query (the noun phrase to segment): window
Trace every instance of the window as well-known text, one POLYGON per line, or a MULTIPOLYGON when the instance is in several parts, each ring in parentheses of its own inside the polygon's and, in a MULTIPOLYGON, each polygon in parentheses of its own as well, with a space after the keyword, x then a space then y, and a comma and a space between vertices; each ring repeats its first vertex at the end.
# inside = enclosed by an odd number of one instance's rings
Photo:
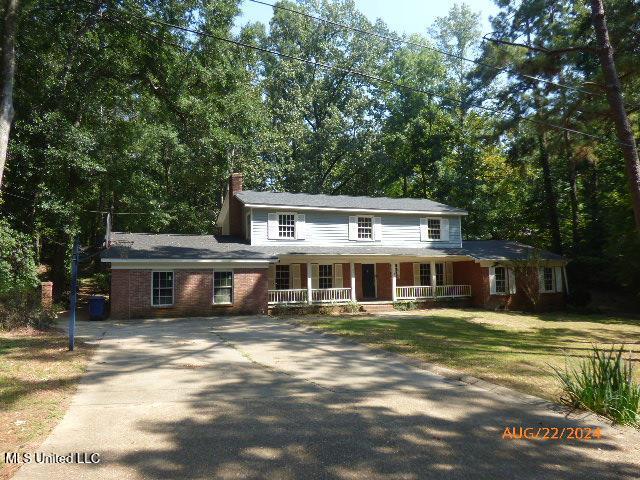
POLYGON ((496 294, 507 294, 507 272, 505 267, 495 267, 494 271, 495 279, 495 290, 496 294))
POLYGON ((214 281, 213 304, 228 304, 232 303, 233 293, 233 271, 214 271, 214 281))
POLYGON ((295 238, 295 214, 285 213, 287 214, 278 214, 278 234, 279 238, 295 238))
POLYGON ((251 214, 247 214, 246 218, 245 237, 248 240, 252 239, 251 238, 251 214))
POLYGON ((549 267, 544 267, 543 270, 543 287, 544 287, 543 291, 549 292, 554 290, 554 281, 553 268, 549 267))
POLYGON ((420 285, 423 286, 431 286, 431 271, 430 264, 420 264, 420 285))
POLYGON ((285 290, 290 289, 290 265, 276 265, 275 278, 275 288, 278 290, 285 290))
POLYGON ((319 265, 319 289, 329 289, 333 287, 333 265, 319 265))
POLYGON ((152 306, 168 306, 173 305, 173 288, 174 284, 173 279, 173 272, 169 271, 165 271, 161 272, 152 272, 152 306))
POLYGON ((372 217, 358 217, 357 221, 358 225, 357 233, 358 235, 358 239, 373 239, 373 224, 372 217))
POLYGON ((435 265, 436 281, 436 285, 439 286, 445 285, 445 264, 443 263, 436 263, 435 265))
POLYGON ((433 240, 441 240, 441 219, 431 219, 431 218, 427 220, 427 231, 428 239, 433 240))

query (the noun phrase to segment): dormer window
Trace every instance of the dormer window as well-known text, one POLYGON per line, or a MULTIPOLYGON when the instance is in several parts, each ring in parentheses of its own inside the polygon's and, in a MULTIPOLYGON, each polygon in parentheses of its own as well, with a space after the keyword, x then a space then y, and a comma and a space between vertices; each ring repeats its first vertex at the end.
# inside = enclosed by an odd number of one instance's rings
POLYGON ((278 234, 279 238, 296 238, 295 233, 295 214, 291 213, 279 213, 278 216, 278 234))
POLYGON ((427 227, 428 239, 431 240, 441 240, 441 220, 436 218, 429 218, 427 227))
POLYGON ((372 217, 358 217, 357 223, 358 225, 358 239, 365 240, 373 240, 373 221, 372 217))

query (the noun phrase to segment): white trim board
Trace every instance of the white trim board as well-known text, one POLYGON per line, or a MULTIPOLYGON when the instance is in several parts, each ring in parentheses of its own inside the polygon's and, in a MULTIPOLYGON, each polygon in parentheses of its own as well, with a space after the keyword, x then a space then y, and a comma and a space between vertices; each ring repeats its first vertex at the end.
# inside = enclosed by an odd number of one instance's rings
POLYGON ((433 215, 446 217, 447 216, 465 216, 469 214, 465 212, 430 211, 424 210, 403 210, 381 209, 370 209, 334 207, 320 207, 304 206, 282 205, 258 204, 244 203, 243 205, 248 208, 274 209, 278 209, 314 211, 337 211, 366 213, 411 214, 409 215, 422 214, 433 215))
POLYGON ((170 270, 184 270, 188 269, 195 270, 226 269, 240 268, 267 269, 269 265, 268 263, 254 263, 248 262, 243 264, 235 263, 225 263, 221 262, 217 263, 187 263, 189 262, 175 263, 166 262, 162 263, 154 262, 139 263, 118 263, 110 265, 112 270, 146 270, 150 269, 159 270, 163 269, 170 270))
POLYGON ((171 259, 167 258, 151 259, 120 258, 102 258, 101 261, 107 263, 205 263, 203 264, 212 263, 252 263, 256 264, 263 263, 273 263, 277 261, 276 256, 271 259, 207 259, 171 259))

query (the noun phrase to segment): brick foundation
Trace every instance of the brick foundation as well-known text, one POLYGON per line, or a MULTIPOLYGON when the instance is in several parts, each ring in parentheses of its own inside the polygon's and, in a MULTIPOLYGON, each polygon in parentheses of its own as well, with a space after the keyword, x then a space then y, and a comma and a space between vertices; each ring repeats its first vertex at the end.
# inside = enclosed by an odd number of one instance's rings
POLYGON ((186 270, 174 269, 174 305, 166 307, 151 307, 151 270, 125 269, 113 269, 111 277, 111 318, 133 318, 203 316, 246 313, 250 314, 267 313, 267 299, 268 281, 266 269, 234 269, 233 305, 216 305, 212 304, 213 288, 213 274, 211 269, 195 270, 186 270))

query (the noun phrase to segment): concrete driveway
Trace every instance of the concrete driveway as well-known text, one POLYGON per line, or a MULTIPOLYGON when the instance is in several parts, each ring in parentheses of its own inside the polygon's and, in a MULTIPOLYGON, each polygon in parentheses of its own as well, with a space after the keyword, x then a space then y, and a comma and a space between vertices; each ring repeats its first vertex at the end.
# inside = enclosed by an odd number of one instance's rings
POLYGON ((415 367, 406 362, 330 336, 304 330, 270 318, 238 317, 234 318, 158 320, 124 324, 111 324, 65 418, 38 451, 49 453, 98 452, 102 461, 96 465, 23 465, 16 479, 52 479, 222 478, 325 479, 558 478, 640 478, 640 441, 636 430, 614 429, 590 416, 566 418, 562 413, 552 411, 545 402, 499 389, 493 391, 454 381, 415 367), (502 440, 505 427, 526 427, 603 427, 603 437, 598 440, 502 440))

